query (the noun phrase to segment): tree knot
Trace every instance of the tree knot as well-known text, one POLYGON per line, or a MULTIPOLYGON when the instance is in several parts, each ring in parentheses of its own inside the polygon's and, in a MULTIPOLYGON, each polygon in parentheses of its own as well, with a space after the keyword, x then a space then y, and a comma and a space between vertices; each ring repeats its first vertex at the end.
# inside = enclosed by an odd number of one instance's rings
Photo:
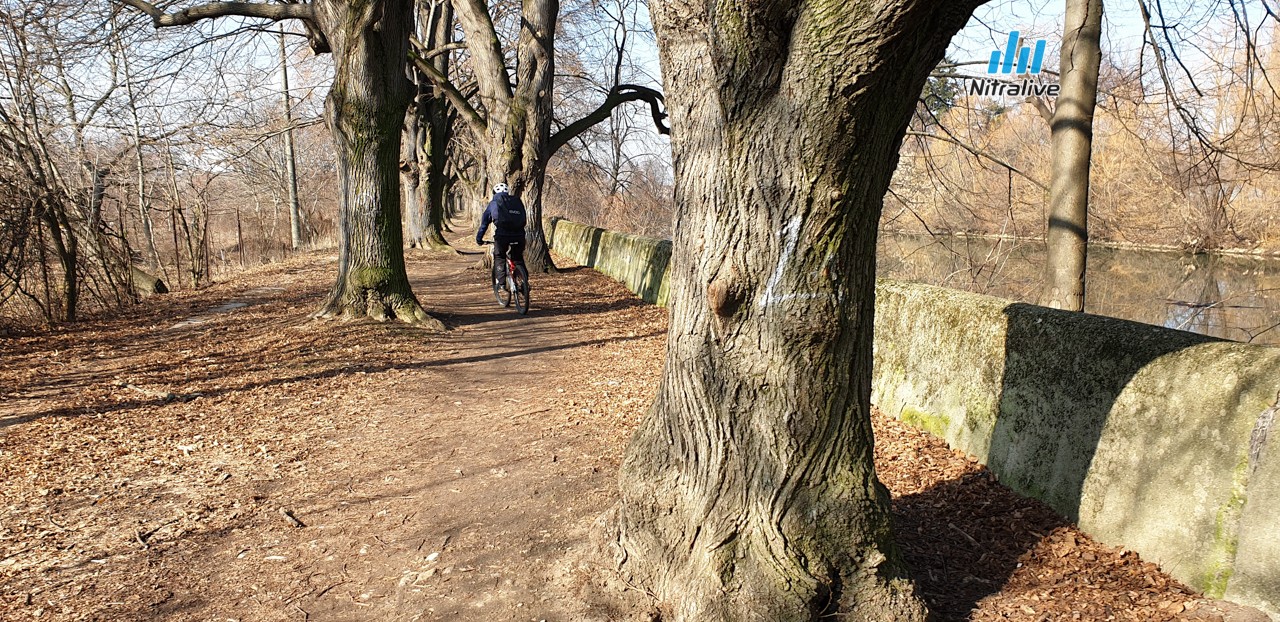
POLYGON ((708 304, 715 315, 722 318, 733 317, 747 298, 746 288, 740 281, 732 275, 718 276, 709 283, 707 287, 708 304))

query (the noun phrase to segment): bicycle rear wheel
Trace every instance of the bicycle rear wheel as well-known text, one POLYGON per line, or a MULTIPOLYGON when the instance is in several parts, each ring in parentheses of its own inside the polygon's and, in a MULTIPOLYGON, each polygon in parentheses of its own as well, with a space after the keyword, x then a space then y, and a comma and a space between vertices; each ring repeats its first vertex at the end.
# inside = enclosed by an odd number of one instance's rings
POLYGON ((511 302, 511 292, 507 285, 507 278, 498 279, 498 272, 497 261, 495 265, 491 272, 491 280, 495 297, 498 303, 504 308, 510 306, 511 302))
POLYGON ((518 313, 522 315, 526 314, 529 308, 529 286, 527 272, 524 266, 517 265, 516 268, 515 290, 514 295, 516 309, 518 313))

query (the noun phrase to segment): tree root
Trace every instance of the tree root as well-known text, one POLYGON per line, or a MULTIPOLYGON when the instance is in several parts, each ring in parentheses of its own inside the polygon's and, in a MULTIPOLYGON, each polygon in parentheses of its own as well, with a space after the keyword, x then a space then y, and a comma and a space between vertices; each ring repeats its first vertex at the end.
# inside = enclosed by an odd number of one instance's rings
POLYGON ((441 321, 429 315, 412 295, 394 294, 385 294, 372 290, 364 290, 361 295, 344 296, 345 302, 337 296, 332 296, 321 308, 310 316, 315 319, 340 319, 345 321, 369 319, 384 323, 394 320, 419 328, 433 332, 443 332, 448 330, 441 321))
POLYGON ((422 249, 429 251, 456 251, 453 246, 442 238, 434 235, 428 235, 423 238, 420 244, 422 249))

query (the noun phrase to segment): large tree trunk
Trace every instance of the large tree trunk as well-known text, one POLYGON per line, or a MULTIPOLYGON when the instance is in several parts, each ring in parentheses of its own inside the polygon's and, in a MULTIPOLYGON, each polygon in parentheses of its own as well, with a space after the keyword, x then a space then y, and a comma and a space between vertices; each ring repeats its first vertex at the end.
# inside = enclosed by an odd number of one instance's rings
POLYGON ((555 271, 542 226, 542 199, 546 167, 551 155, 550 148, 554 70, 554 40, 559 9, 559 0, 539 0, 524 3, 524 27, 517 42, 517 83, 508 136, 522 132, 522 140, 511 147, 511 156, 518 156, 518 164, 508 159, 508 172, 516 175, 516 191, 521 193, 528 213, 525 259, 530 271, 555 271))
POLYGON ((882 203, 915 100, 950 38, 963 24, 978 1, 777 2, 654 0, 651 4, 673 123, 676 207, 671 317, 666 363, 657 401, 629 447, 621 475, 622 497, 612 522, 623 574, 661 599, 671 620, 923 620, 926 613, 904 572, 890 534, 887 492, 874 476, 869 408, 876 229, 882 203))
POLYGON ((405 71, 409 36, 413 21, 412 0, 385 0, 381 2, 355 3, 328 1, 316 3, 317 18, 332 50, 336 76, 325 105, 325 116, 335 142, 341 189, 339 227, 339 273, 334 289, 317 316, 368 317, 383 321, 393 318, 442 330, 444 326, 426 314, 410 289, 404 262, 398 165, 401 142, 401 130, 409 100, 409 84, 405 71))
MULTIPOLYGON (((420 131, 416 157, 421 173, 418 199, 425 208, 425 219, 423 233, 423 245, 433 249, 448 249, 451 245, 444 239, 445 217, 445 197, 448 190, 448 178, 445 172, 448 162, 449 143, 452 137, 452 117, 446 97, 442 89, 424 78, 420 85, 420 131)), ((420 20, 427 26, 428 49, 440 48, 453 42, 454 18, 451 2, 438 1, 420 5, 420 20)), ((449 76, 449 54, 440 54, 430 61, 442 75, 449 76)))
POLYGON ((1052 145, 1052 178, 1049 197, 1046 282, 1044 304, 1051 307, 1074 311, 1084 311, 1088 229, 1088 209, 1093 117, 1096 103, 1101 55, 1100 40, 1103 0, 1067 0, 1060 70, 1061 87, 1051 125, 1052 145))
POLYGON ((405 211, 405 230, 408 237, 408 248, 419 248, 423 246, 424 224, 426 219, 425 204, 421 202, 421 197, 419 179, 420 174, 417 170, 417 162, 410 162, 407 166, 402 164, 401 171, 403 195, 403 207, 405 211))
POLYGON ((419 161, 425 165, 426 176, 425 183, 419 189, 427 212, 424 234, 425 245, 435 249, 446 249, 451 247, 444 237, 446 225, 446 198, 449 187, 449 177, 444 173, 447 166, 448 146, 452 132, 446 105, 442 98, 436 98, 429 104, 428 135, 424 143, 425 150, 419 155, 419 161))
POLYGON ((550 271, 555 269, 546 244, 541 222, 541 197, 546 165, 550 155, 551 102, 554 77, 554 39, 559 8, 559 0, 528 0, 522 3, 522 26, 516 45, 517 61, 514 92, 506 71, 503 54, 486 4, 480 0, 460 0, 455 5, 459 22, 466 36, 479 91, 480 101, 487 113, 484 134, 478 137, 484 145, 480 165, 483 176, 480 193, 484 198, 474 201, 481 206, 489 200, 489 192, 497 182, 507 182, 513 195, 521 198, 528 211, 526 261, 531 271, 550 271))
POLYGON ((421 171, 419 143, 421 134, 420 126, 423 106, 416 100, 410 107, 405 122, 405 143, 402 147, 403 158, 400 163, 400 171, 403 196, 403 209, 405 220, 405 232, 408 237, 409 248, 418 248, 422 245, 425 217, 425 209, 420 190, 421 171))

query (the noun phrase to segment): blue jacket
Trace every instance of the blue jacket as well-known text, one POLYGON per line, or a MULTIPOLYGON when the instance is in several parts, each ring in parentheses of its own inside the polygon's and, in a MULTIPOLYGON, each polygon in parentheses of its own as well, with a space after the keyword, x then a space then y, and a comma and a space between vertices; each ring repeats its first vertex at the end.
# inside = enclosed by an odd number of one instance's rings
POLYGON ((497 203, 499 196, 505 196, 517 202, 524 211, 524 206, 520 199, 504 193, 493 197, 482 216, 481 223, 476 235, 477 244, 481 243, 490 224, 495 224, 494 240, 507 243, 525 241, 525 232, 523 228, 515 229, 505 229, 497 226, 498 207, 497 203))

